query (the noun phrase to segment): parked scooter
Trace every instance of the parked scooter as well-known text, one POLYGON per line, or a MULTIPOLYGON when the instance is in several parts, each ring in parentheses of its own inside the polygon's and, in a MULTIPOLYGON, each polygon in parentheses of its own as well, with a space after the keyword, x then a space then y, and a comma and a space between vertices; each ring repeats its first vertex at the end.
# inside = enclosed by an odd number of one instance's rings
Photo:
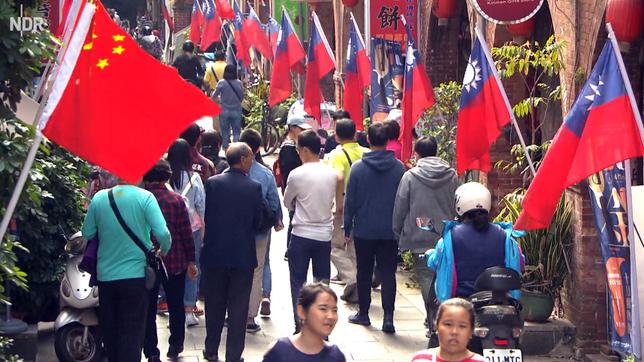
POLYGON ((476 313, 476 323, 474 334, 480 342, 483 354, 488 362, 522 362, 522 355, 519 343, 524 324, 520 314, 522 307, 520 302, 510 296, 510 291, 521 288, 521 276, 513 269, 502 267, 492 267, 485 270, 476 280, 475 287, 480 291, 470 296, 469 300, 474 304, 476 313))
POLYGON ((103 355, 102 343, 98 328, 98 286, 90 287, 90 274, 78 269, 87 243, 80 232, 75 234, 67 241, 65 248, 68 258, 64 274, 60 286, 61 310, 55 322, 55 351, 59 360, 63 362, 75 362, 79 361, 88 362, 102 361, 103 355))

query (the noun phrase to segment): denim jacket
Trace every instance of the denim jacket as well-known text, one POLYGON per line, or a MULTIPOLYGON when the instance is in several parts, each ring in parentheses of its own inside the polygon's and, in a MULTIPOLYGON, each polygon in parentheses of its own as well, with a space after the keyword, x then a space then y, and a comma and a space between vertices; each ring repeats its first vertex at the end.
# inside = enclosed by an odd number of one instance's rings
MULTIPOLYGON (((451 230, 459 223, 455 221, 446 221, 444 226, 443 237, 438 242, 435 249, 428 250, 425 255, 428 268, 436 272, 435 285, 436 295, 440 303, 454 296, 457 288, 457 277, 453 251, 451 230)), ((505 266, 521 273, 524 265, 524 257, 518 243, 514 238, 523 236, 525 232, 519 231, 513 231, 511 223, 506 222, 496 223, 506 232, 505 247, 505 266)), ((511 294, 514 299, 520 299, 520 290, 512 290, 511 294)))

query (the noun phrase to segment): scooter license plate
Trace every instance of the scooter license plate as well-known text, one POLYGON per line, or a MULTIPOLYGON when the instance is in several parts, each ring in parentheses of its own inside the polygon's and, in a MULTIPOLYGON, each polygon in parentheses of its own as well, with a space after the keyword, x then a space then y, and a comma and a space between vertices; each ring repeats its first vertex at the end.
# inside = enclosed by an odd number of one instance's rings
POLYGON ((483 349, 483 355, 487 362, 522 362, 522 354, 521 350, 515 349, 483 349))

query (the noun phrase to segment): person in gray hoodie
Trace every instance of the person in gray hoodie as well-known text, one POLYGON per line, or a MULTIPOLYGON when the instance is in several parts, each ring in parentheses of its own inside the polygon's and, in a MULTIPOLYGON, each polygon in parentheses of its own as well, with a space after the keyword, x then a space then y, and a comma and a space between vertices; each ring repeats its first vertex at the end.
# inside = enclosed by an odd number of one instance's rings
POLYGON ((344 233, 348 244, 353 237, 355 244, 357 264, 357 284, 359 304, 359 312, 349 318, 349 322, 362 325, 371 325, 368 313, 371 302, 372 275, 374 270, 374 260, 381 279, 381 294, 384 313, 382 329, 385 333, 395 333, 393 318, 396 289, 395 273, 396 269, 398 245, 392 229, 392 217, 395 198, 399 183, 404 173, 404 165, 395 158, 394 152, 385 150, 388 138, 386 125, 377 123, 368 128, 368 138, 372 151, 366 154, 352 166, 349 176, 345 198, 344 215, 344 233))
POLYGON ((421 287, 421 293, 425 304, 427 316, 426 325, 434 319, 435 307, 431 285, 434 275, 421 257, 429 248, 434 248, 442 234, 443 220, 453 220, 456 215, 454 207, 454 197, 457 186, 457 176, 455 170, 444 160, 436 156, 437 152, 437 143, 434 138, 425 136, 419 139, 416 143, 414 149, 418 165, 405 173, 400 183, 397 191, 393 215, 393 231, 399 241, 400 250, 412 252, 414 262, 414 272, 421 287))

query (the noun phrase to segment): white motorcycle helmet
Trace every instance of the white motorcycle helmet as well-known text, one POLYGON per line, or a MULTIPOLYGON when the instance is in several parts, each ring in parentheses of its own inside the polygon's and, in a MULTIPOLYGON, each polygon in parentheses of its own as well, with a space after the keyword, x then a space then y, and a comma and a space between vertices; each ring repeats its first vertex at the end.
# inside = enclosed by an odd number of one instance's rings
POLYGON ((455 208, 458 216, 460 217, 469 211, 476 210, 484 210, 489 213, 491 206, 491 193, 485 186, 477 182, 469 182, 459 186, 455 192, 455 208))

